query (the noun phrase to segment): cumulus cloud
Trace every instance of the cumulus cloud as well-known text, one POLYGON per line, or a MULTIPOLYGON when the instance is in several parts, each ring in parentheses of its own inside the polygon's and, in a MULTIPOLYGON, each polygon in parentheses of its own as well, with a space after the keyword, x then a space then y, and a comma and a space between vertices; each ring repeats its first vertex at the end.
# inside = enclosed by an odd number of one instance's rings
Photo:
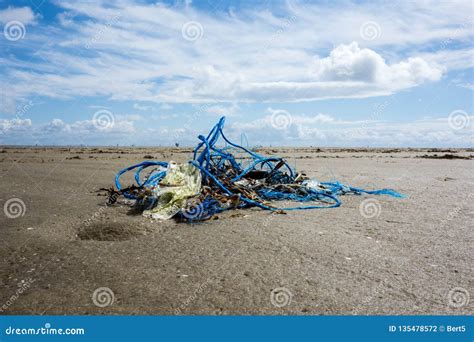
MULTIPOLYGON (((287 117, 289 123, 302 124, 302 125, 307 124, 316 124, 331 123, 340 122, 335 120, 335 118, 330 115, 321 113, 314 115, 294 115, 290 114, 287 110, 279 109, 274 109, 270 107, 266 111, 270 114, 266 116, 260 121, 265 123, 271 122, 273 117, 274 118, 279 116, 283 117, 287 117)), ((259 121, 253 121, 254 123, 259 121)))
POLYGON ((134 124, 137 118, 133 115, 128 115, 121 116, 117 115, 111 123, 105 127, 102 126, 93 120, 80 120, 68 123, 58 118, 56 118, 46 123, 40 123, 34 124, 31 119, 22 119, 0 120, 0 144, 16 144, 71 145, 81 145, 107 144, 111 141, 124 144, 131 144, 130 138, 136 134, 137 130, 134 124))
MULTIPOLYGON (((253 120, 236 119, 226 125, 226 135, 235 141, 239 141, 245 133, 246 140, 254 146, 258 145, 289 146, 307 146, 336 147, 359 146, 428 147, 473 147, 474 118, 472 114, 465 114, 462 127, 453 127, 448 118, 426 119, 409 122, 394 122, 375 120, 343 120, 332 115, 323 113, 311 114, 293 114, 283 109, 268 108, 266 117, 253 120), (284 127, 278 125, 282 122, 275 120, 275 116, 287 117, 284 127)), ((125 116, 118 118, 113 125, 105 130, 100 128, 91 120, 83 120, 67 123, 60 119, 54 119, 47 123, 35 124, 29 119, 0 120, 0 143, 8 144, 83 145, 117 144, 124 145, 149 145, 151 140, 156 145, 164 144, 168 146, 178 142, 182 145, 194 146, 197 141, 196 136, 202 132, 191 125, 187 127, 173 128, 161 124, 159 128, 135 127, 135 121, 125 120, 125 116)))
MULTIPOLYGON (((451 6, 412 2, 400 3, 395 7, 366 4, 340 7, 292 2, 279 10, 283 14, 277 15, 269 11, 216 12, 212 15, 189 6, 170 6, 160 3, 147 4, 130 0, 112 4, 70 1, 56 2, 64 11, 60 16, 62 26, 54 27, 54 35, 36 32, 37 43, 50 43, 38 50, 30 51, 38 58, 49 63, 35 63, 29 68, 18 68, 17 64, 7 63, 2 75, 8 99, 28 97, 32 95, 66 99, 81 96, 104 96, 110 99, 137 101, 136 110, 146 110, 138 101, 164 103, 257 102, 290 102, 337 98, 359 98, 384 95, 440 79, 444 71, 473 59, 462 47, 454 51, 445 43, 442 52, 422 53, 418 51, 419 44, 431 44, 448 40, 453 44, 473 37, 468 25, 462 25, 467 19, 461 8, 469 9, 464 2, 451 6), (369 19, 378 22, 382 30, 380 37, 372 42, 361 39, 359 27, 369 19), (182 27, 191 20, 199 23, 205 32, 195 41, 191 42, 183 37, 182 27)), ((9 8, 8 11, 20 11, 26 20, 34 20, 29 8, 9 8)), ((46 33, 53 28, 45 28, 46 33)))
POLYGON ((411 58, 391 65, 387 65, 383 57, 378 54, 374 51, 367 48, 361 49, 356 41, 347 45, 340 45, 333 50, 327 58, 317 58, 314 64, 313 74, 318 81, 343 81, 369 83, 374 83, 387 88, 404 88, 420 84, 425 81, 435 81, 440 79, 442 75, 442 68, 433 63, 431 65, 421 58, 417 57, 411 58))
POLYGON ((22 119, 17 118, 9 120, 4 119, 0 119, 0 133, 3 134, 21 131, 27 129, 32 126, 32 122, 31 119, 22 119))
MULTIPOLYGON (((234 10, 208 12, 196 8, 191 2, 172 4, 126 0, 113 3, 65 0, 55 2, 58 12, 57 18, 44 20, 29 7, 10 7, 0 11, 0 21, 17 20, 29 25, 27 37, 19 41, 2 41, 8 53, 0 58, 1 113, 17 113, 18 121, 0 120, 0 131, 5 141, 12 141, 15 132, 28 132, 36 139, 77 143, 79 138, 89 142, 100 142, 106 136, 122 142, 151 141, 155 143, 173 143, 177 133, 192 140, 197 133, 189 122, 202 117, 208 123, 213 116, 224 115, 236 117, 230 127, 236 134, 246 128, 262 144, 284 142, 291 144, 318 142, 344 144, 346 140, 361 144, 379 139, 389 143, 417 137, 422 141, 446 139, 446 144, 466 142, 465 130, 453 131, 440 122, 391 125, 373 120, 361 121, 342 120, 333 114, 323 113, 294 114, 280 108, 285 103, 328 99, 365 98, 392 94, 449 76, 474 66, 472 42, 472 3, 455 0, 444 3, 428 0, 387 3, 347 2, 332 5, 295 0, 234 10), (98 129, 91 119, 69 122, 66 115, 45 124, 33 124, 24 114, 38 114, 39 109, 18 110, 20 104, 53 99, 77 101, 82 96, 101 100, 97 109, 116 108, 123 103, 161 127, 155 129, 147 126, 142 117, 136 114, 116 116, 114 125, 98 129), (374 22, 380 27, 374 39, 365 40, 360 29, 366 22, 374 22), (260 117, 258 106, 249 103, 270 103, 264 118, 252 119, 250 114, 242 115, 241 107, 260 117), (196 35, 193 39, 183 28, 190 22, 198 22, 196 35), (289 119, 289 123, 274 129, 275 117, 289 119), (186 115, 185 127, 177 130, 164 124, 176 125, 186 115), (185 114, 191 106, 194 114, 185 114)), ((472 90, 472 84, 465 76, 462 83, 472 90)), ((297 104, 300 109, 310 104, 297 104)))
POLYGON ((423 147, 432 146, 473 147, 474 116, 470 115, 462 116, 466 124, 460 129, 454 129, 448 118, 419 120, 405 123, 375 120, 353 121, 339 119, 327 114, 304 115, 298 114, 292 114, 285 110, 268 108, 268 115, 263 118, 245 122, 236 122, 231 125, 232 134, 236 137, 244 133, 255 145, 275 145, 284 146, 307 145, 331 147, 360 146, 397 146, 401 147, 414 146, 423 147), (275 118, 275 116, 285 116, 287 125, 280 128, 275 118))
POLYGON ((71 132, 71 126, 67 124, 63 121, 60 119, 53 119, 52 121, 44 126, 43 130, 48 133, 67 132, 71 132))

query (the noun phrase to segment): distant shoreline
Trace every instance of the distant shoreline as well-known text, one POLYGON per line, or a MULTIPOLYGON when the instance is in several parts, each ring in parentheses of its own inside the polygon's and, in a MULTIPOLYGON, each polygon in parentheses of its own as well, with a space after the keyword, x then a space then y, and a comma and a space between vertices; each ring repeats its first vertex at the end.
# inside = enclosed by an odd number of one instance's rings
MULTIPOLYGON (((296 151, 303 151, 314 150, 324 152, 338 151, 355 152, 378 151, 382 151, 386 153, 409 152, 448 152, 453 153, 458 151, 463 152, 474 152, 474 147, 324 147, 302 146, 297 147, 289 146, 257 146, 248 148, 255 150, 263 150, 274 149, 279 150, 286 149, 296 151)), ((109 146, 105 145, 91 146, 84 146, 76 145, 68 146, 34 145, 0 145, 0 149, 47 149, 56 150, 67 149, 76 150, 80 149, 87 150, 101 149, 118 150, 136 150, 157 149, 182 151, 185 150, 194 149, 194 146, 182 146, 178 147, 172 146, 109 146)))

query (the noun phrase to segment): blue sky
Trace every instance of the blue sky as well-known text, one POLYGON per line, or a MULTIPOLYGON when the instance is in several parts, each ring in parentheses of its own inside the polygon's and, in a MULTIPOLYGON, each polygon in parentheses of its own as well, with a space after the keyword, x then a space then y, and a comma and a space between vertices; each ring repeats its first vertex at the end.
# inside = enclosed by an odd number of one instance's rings
POLYGON ((226 128, 230 136, 239 140, 245 133, 250 145, 329 146, 473 147, 474 33, 473 2, 469 1, 355 1, 177 1, 154 2, 144 1, 71 1, 16 0, 0 2, 0 23, 3 33, 0 37, 1 64, 0 144, 79 145, 174 145, 194 145, 198 134, 206 133, 222 114, 227 116, 226 128))

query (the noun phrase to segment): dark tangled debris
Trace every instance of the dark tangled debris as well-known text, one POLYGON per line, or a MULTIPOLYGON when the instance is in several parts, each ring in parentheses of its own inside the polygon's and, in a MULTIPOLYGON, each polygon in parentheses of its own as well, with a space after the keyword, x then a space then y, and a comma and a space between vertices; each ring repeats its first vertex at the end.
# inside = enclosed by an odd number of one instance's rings
POLYGON ((451 154, 447 154, 441 155, 435 154, 431 155, 425 154, 426 155, 417 156, 417 158, 432 159, 446 159, 450 160, 457 159, 467 160, 471 160, 473 157, 472 155, 468 156, 463 156, 451 154))
POLYGON ((383 194, 401 198, 405 197, 392 189, 366 190, 345 185, 338 182, 320 182, 309 178, 303 173, 294 171, 282 157, 266 157, 230 141, 222 132, 225 120, 223 116, 206 137, 201 135, 198 137, 200 141, 194 150, 194 158, 186 164, 178 164, 174 162, 146 161, 126 168, 117 173, 115 181, 116 188, 104 189, 108 194, 108 205, 114 204, 121 195, 133 201, 133 206, 146 216, 158 219, 181 218, 190 222, 210 219, 222 211, 239 208, 257 207, 277 213, 283 213, 289 210, 301 210, 339 207, 341 203, 339 196, 347 194, 369 194, 378 195, 383 194), (122 175, 134 169, 136 185, 123 188, 120 181, 122 175), (276 205, 278 201, 289 201, 301 203, 290 207, 280 207, 276 205), (150 170, 146 176, 140 175, 145 169, 150 170), (224 144, 220 146, 216 145, 221 138, 224 144))

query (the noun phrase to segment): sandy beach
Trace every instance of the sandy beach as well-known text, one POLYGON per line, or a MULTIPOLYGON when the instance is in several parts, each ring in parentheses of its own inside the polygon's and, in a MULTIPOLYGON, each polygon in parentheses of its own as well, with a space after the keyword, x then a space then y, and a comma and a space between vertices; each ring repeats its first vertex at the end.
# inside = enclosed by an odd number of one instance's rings
POLYGON ((346 184, 372 189, 392 188, 406 195, 405 200, 383 196, 343 196, 341 208, 288 212, 285 216, 257 209, 227 211, 213 220, 197 224, 178 223, 174 220, 158 221, 131 214, 127 205, 104 206, 105 198, 95 191, 112 186, 115 173, 122 168, 149 158, 166 161, 184 162, 191 157, 191 149, 139 148, 19 148, 0 147, 0 203, 2 208, 14 198, 20 205, 20 212, 0 212, 0 303, 5 303, 2 314, 123 314, 296 315, 399 315, 403 314, 448 315, 474 314, 473 301, 459 308, 449 305, 449 292, 459 287, 474 294, 473 243, 473 167, 473 150, 387 149, 300 149, 274 148, 262 149, 259 153, 285 156, 294 167, 321 181, 336 180, 346 184), (102 287, 112 290, 113 301, 103 308, 93 303, 93 292, 102 287), (275 290, 285 297, 283 303, 275 303, 275 290))

